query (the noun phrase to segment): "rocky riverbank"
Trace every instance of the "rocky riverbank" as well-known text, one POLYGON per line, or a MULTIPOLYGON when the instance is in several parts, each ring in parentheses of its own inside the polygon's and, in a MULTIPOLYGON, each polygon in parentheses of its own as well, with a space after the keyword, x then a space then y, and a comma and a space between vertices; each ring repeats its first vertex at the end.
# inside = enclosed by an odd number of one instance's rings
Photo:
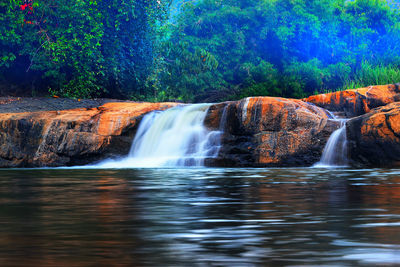
MULTIPOLYGON (((172 107, 176 103, 145 103, 123 102, 113 102, 105 100, 105 104, 99 101, 100 106, 92 106, 96 104, 91 101, 70 104, 66 106, 83 105, 79 108, 62 110, 55 110, 24 112, 18 113, 0 113, 0 167, 31 167, 77 165, 87 164, 102 159, 128 153, 132 140, 142 115, 154 110, 162 110, 172 107)), ((37 109, 34 103, 50 103, 54 105, 61 105, 61 99, 54 100, 48 99, 32 100, 31 107, 37 109)), ((16 105, 16 103, 6 103, 5 105, 16 105)), ((50 109, 50 104, 42 108, 50 109)))
MULTIPOLYGON (((209 108, 204 124, 211 129, 224 129, 220 153, 216 159, 207 159, 206 164, 212 166, 309 166, 319 161, 323 149, 331 133, 339 127, 339 123, 331 118, 326 108, 333 111, 339 111, 352 118, 347 124, 348 146, 349 156, 351 164, 357 166, 400 166, 400 101, 400 85, 386 85, 349 90, 314 96, 301 100, 269 97, 252 97, 241 100, 214 104, 209 108)), ((56 98, 4 98, 0 99, 0 167, 32 167, 81 165, 95 162, 104 158, 127 155, 139 123, 144 114, 154 110, 163 110, 178 105, 177 103, 140 103, 107 99, 89 100, 76 100, 56 98)))

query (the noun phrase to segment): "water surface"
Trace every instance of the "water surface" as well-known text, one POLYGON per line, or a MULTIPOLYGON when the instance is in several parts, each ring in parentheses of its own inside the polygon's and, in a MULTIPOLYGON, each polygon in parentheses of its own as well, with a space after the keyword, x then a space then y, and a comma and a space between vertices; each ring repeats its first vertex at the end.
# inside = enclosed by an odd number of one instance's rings
POLYGON ((251 266, 353 266, 400 265, 400 170, 378 169, 361 170, 343 169, 216 169, 90 169, 0 170, 0 266, 251 266))

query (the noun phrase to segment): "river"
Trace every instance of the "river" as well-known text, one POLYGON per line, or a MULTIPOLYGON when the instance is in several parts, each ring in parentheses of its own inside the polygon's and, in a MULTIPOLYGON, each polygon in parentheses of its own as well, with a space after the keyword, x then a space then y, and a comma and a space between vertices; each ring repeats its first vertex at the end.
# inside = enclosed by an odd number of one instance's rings
POLYGON ((400 169, 330 169, 306 168, 272 169, 184 168, 155 169, 0 169, 0 266, 309 266, 400 265, 400 169))

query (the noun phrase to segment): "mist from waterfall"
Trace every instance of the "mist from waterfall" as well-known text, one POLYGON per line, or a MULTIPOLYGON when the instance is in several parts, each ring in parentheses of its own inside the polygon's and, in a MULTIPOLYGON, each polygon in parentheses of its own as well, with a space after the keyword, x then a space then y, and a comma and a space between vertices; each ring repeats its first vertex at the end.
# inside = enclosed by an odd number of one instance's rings
POLYGON ((204 126, 204 121, 210 104, 196 104, 179 106, 163 111, 155 111, 145 115, 140 124, 134 139, 128 156, 119 160, 106 160, 96 166, 102 168, 121 168, 144 167, 171 167, 194 166, 204 166, 204 162, 206 158, 215 158, 218 154, 221 144, 220 140, 221 138, 222 130, 211 131, 204 126))

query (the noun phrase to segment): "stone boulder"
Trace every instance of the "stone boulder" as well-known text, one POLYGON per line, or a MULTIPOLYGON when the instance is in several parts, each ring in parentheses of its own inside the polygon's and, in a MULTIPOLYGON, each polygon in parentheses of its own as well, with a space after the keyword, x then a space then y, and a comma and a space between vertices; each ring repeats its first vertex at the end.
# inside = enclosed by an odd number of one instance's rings
POLYGON ((154 110, 163 110, 178 105, 175 103, 107 103, 99 107, 89 108, 81 108, 69 110, 14 113, 0 113, 0 167, 27 167, 50 166, 79 165, 84 164, 115 155, 123 155, 129 152, 132 140, 140 120, 144 114, 154 110))
POLYGON ((371 86, 363 88, 340 91, 324 94, 314 95, 302 100, 308 102, 332 111, 344 112, 347 117, 352 117, 362 115, 369 112, 371 109, 389 104, 400 100, 400 84, 388 84, 390 85, 371 86))
POLYGON ((324 147, 331 133, 339 127, 339 123, 329 119, 329 114, 323 109, 299 100, 269 97, 251 97, 238 101, 215 104, 210 107, 204 124, 213 129, 222 128, 225 132, 222 139, 222 147, 217 159, 208 161, 208 165, 227 166, 309 166, 319 161, 324 147))
POLYGON ((388 167, 400 167, 400 102, 396 102, 385 106, 377 108, 364 115, 352 119, 348 121, 346 126, 348 139, 349 156, 354 166, 388 167))

